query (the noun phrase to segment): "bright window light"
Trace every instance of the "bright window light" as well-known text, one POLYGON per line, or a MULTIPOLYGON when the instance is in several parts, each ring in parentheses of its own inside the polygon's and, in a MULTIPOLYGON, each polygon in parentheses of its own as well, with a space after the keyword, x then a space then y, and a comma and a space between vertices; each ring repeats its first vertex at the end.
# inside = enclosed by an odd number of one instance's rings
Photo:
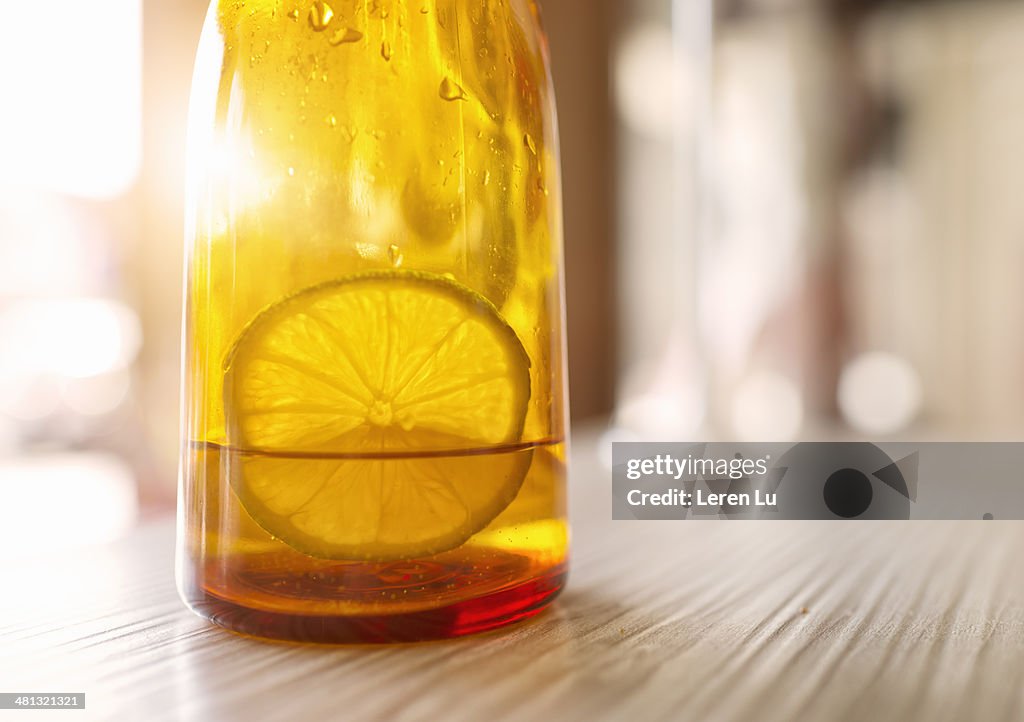
POLYGON ((124 462, 111 455, 95 453, 70 454, 0 459, 0 490, 5 502, 0 511, 0 561, 73 549, 108 542, 122 536, 136 521, 138 505, 134 475, 124 462))
POLYGON ((142 19, 141 0, 106 0, 97 3, 78 0, 49 0, 43 5, 30 2, 4 3, 0 34, 0 93, 5 109, 0 118, 0 183, 28 186, 89 198, 113 198, 128 190, 138 174, 141 154, 141 115, 142 19))
POLYGON ((18 368, 27 373, 49 372, 65 378, 86 378, 125 368, 134 360, 141 343, 141 329, 138 316, 134 311, 120 302, 103 299, 64 299, 27 301, 11 304, 0 312, 0 336, 10 343, 0 366, 0 372, 8 368, 18 368))

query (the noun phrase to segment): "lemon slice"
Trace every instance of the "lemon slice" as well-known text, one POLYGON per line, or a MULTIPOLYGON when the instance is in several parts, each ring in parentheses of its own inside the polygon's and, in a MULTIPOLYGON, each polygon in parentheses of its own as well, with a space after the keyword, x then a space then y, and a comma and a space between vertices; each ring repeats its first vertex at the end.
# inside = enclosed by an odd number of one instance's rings
POLYGON ((237 451, 230 472, 233 488, 250 515, 271 534, 302 553, 332 559, 387 560, 431 555, 457 547, 495 518, 517 495, 533 453, 520 443, 530 392, 529 359, 516 334, 487 300, 451 279, 419 272, 395 270, 354 275, 304 290, 264 309, 241 333, 225 362, 225 402, 229 446, 237 451))

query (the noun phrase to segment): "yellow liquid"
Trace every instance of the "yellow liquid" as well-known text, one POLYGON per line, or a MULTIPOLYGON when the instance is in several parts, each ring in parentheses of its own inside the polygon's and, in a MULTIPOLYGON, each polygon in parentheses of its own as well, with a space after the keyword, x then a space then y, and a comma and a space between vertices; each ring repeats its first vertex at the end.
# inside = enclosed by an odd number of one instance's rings
MULTIPOLYGON (((182 469, 179 575, 183 596, 196 610, 231 628, 258 635, 321 641, 376 641, 450 636, 485 629, 535 613, 556 594, 564 578, 567 544, 564 501, 566 416, 562 331, 561 230, 557 144, 545 48, 534 4, 525 0, 456 0, 295 2, 286 0, 231 0, 211 7, 197 61, 190 133, 189 255, 186 284, 184 409, 187 441, 182 469), (242 331, 262 310, 299 291, 360 272, 398 268, 446 276, 489 300, 515 332, 530 359, 530 398, 521 440, 499 447, 421 451, 434 465, 460 473, 513 459, 527 470, 516 497, 488 526, 459 547, 425 558, 375 562, 310 558, 255 523, 231 488, 248 464, 261 464, 261 451, 234 446, 226 430, 224 361, 242 331)), ((316 464, 345 463, 329 454, 313 457, 278 448, 273 459, 283 485, 316 464)), ((368 450, 370 462, 383 468, 398 461, 368 450)))

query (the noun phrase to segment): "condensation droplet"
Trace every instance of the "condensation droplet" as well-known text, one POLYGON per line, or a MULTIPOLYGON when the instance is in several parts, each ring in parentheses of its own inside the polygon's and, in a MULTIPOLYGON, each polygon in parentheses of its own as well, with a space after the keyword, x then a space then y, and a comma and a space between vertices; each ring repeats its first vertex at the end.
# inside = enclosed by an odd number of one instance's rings
POLYGON ((288 173, 289 177, 294 177, 295 175, 295 171, 294 167, 289 167, 288 169, 288 173))
POLYGON ((337 126, 337 119, 335 115, 331 114, 326 119, 327 124, 333 128, 337 126))
POLYGON ((530 151, 533 155, 537 155, 537 150, 535 142, 531 135, 527 133, 523 137, 524 144, 530 151))
POLYGON ((391 46, 389 42, 385 40, 381 46, 381 54, 382 58, 386 61, 390 61, 392 55, 392 51, 391 46))
POLYGON ((398 268, 402 265, 404 258, 399 246, 395 244, 390 244, 388 251, 388 258, 393 267, 398 268))
POLYGON ((446 76, 442 81, 439 88, 439 94, 441 98, 447 101, 467 100, 467 96, 462 87, 446 76))
POLYGON ((309 22, 311 26, 315 31, 320 32, 325 30, 329 26, 334 15, 333 10, 330 5, 322 0, 317 0, 310 9, 309 16, 309 22))
POLYGON ((296 9, 288 13, 288 16, 291 20, 296 21, 298 20, 300 16, 299 11, 296 9))
POLYGON ((485 171, 483 179, 483 185, 485 186, 489 185, 491 175, 489 170, 485 171))
POLYGON ((343 44, 353 43, 357 42, 363 38, 363 33, 360 32, 352 28, 344 28, 337 31, 329 40, 330 44, 337 46, 343 44))

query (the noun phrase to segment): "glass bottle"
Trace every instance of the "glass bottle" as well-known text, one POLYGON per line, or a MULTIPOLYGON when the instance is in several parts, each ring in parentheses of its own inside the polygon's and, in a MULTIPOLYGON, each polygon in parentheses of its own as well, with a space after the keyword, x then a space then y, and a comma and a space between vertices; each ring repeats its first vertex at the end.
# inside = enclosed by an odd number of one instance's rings
POLYGON ((565 512, 567 410, 564 364, 560 181, 556 127, 546 45, 534 0, 213 0, 200 43, 191 104, 184 325, 183 443, 179 503, 178 580, 182 597, 195 612, 234 631, 265 637, 318 642, 383 642, 445 638, 491 629, 535 614, 549 604, 565 582, 568 535, 565 512))

